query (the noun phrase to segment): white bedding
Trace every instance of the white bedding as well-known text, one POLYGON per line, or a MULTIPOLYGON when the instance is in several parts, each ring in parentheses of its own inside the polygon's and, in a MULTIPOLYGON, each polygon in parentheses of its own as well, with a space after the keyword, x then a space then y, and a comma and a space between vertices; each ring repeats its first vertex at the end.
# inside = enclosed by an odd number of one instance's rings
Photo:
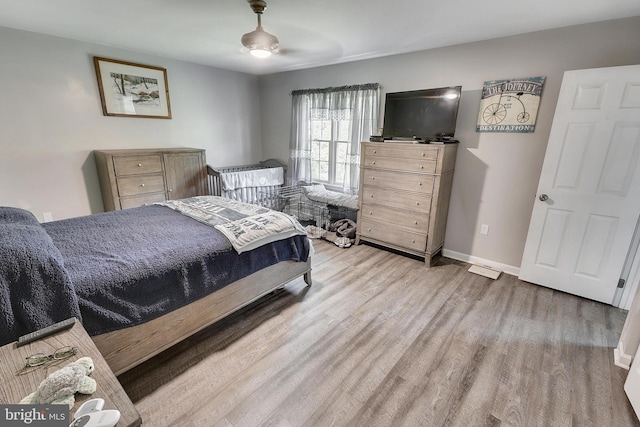
POLYGON ((222 189, 227 191, 252 187, 265 187, 282 185, 284 182, 284 171, 282 167, 277 167, 275 168, 269 168, 235 172, 221 173, 220 176, 222 189))
POLYGON ((356 210, 358 209, 358 196, 338 192, 326 189, 323 184, 314 184, 307 186, 303 186, 304 193, 308 199, 319 202, 326 203, 327 205, 331 205, 348 208, 356 210))

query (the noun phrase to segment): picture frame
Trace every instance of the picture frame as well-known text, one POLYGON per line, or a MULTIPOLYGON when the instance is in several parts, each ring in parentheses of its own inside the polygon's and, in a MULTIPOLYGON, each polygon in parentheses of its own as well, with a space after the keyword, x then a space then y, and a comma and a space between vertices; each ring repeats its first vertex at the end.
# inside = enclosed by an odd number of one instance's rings
POLYGON ((530 133, 534 132, 545 79, 543 76, 485 81, 483 87, 480 106, 476 128, 476 132, 525 133, 530 133))
POLYGON ((166 68, 164 68, 99 57, 94 57, 94 61, 103 111, 104 116, 172 119, 166 68))

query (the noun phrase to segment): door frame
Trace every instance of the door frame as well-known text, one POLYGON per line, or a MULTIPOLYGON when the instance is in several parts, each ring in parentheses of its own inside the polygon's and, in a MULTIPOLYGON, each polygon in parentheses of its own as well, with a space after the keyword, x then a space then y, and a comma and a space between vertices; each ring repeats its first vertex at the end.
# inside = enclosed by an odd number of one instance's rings
MULTIPOLYGON (((631 261, 631 265, 628 278, 622 291, 622 295, 618 304, 615 304, 616 307, 626 310, 630 309, 634 297, 640 286, 640 247, 636 247, 635 253, 631 261)), ((632 241, 632 249, 637 240, 638 236, 632 241)), ((638 229, 635 234, 640 234, 638 229)))

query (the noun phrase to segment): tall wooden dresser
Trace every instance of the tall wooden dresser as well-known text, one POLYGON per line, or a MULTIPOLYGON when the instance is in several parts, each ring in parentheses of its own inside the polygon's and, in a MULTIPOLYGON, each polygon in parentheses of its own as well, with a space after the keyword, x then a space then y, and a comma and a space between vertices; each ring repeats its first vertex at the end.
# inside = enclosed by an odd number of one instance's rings
POLYGON ((162 201, 209 194, 208 185, 205 151, 201 149, 191 148, 164 148, 155 149, 96 150, 94 153, 102 194, 105 211, 117 210, 135 207, 162 201))
POLYGON ((456 154, 457 144, 415 144, 411 142, 362 142, 359 206, 356 244, 366 241, 411 254, 424 257, 426 265, 430 267, 432 258, 443 247, 456 154))

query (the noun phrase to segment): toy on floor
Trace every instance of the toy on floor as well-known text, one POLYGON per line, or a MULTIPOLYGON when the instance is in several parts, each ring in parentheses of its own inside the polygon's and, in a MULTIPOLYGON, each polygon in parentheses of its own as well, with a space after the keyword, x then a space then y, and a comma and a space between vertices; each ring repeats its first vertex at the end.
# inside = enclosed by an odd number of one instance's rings
POLYGON ((343 248, 347 248, 355 243, 356 231, 356 223, 349 219, 342 219, 337 221, 330 225, 330 230, 335 232, 336 238, 333 242, 339 247, 343 248))
POLYGON ((63 368, 54 372, 42 381, 35 392, 30 394, 19 402, 22 404, 68 404, 70 409, 74 406, 75 400, 75 393, 92 394, 96 389, 97 385, 95 379, 91 378, 90 376, 94 369, 94 365, 93 360, 89 357, 83 357, 75 361, 70 363, 63 368))

